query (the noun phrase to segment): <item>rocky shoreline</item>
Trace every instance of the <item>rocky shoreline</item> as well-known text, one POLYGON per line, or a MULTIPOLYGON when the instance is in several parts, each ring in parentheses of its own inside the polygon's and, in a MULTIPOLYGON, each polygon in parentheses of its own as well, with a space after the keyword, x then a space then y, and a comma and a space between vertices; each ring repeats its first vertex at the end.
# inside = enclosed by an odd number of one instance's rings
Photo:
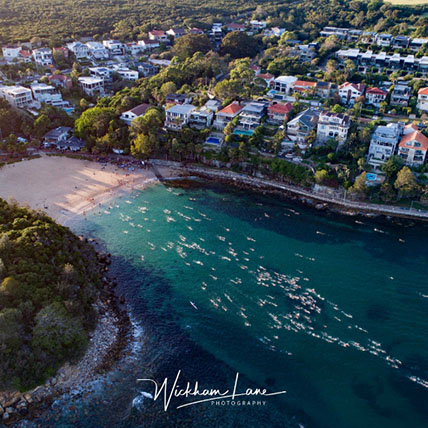
MULTIPOLYGON (((89 345, 83 357, 75 364, 66 363, 56 372, 55 376, 47 380, 44 384, 23 393, 16 391, 6 391, 0 392, 0 423, 11 425, 21 420, 30 420, 35 418, 49 407, 56 398, 74 389, 78 389, 85 385, 99 374, 106 373, 121 357, 130 340, 130 333, 131 323, 127 311, 124 307, 124 299, 117 296, 114 290, 117 284, 114 278, 109 278, 108 272, 111 261, 111 255, 103 252, 97 252, 100 275, 102 279, 103 287, 95 307, 98 317, 96 328, 89 333, 89 345)), ((80 235, 80 239, 92 244, 96 242, 80 235)))

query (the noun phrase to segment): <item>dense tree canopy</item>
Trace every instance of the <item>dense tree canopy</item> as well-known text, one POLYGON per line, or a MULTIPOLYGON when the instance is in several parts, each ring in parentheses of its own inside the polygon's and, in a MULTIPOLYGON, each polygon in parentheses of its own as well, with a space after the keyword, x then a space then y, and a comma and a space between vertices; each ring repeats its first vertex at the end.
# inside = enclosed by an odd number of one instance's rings
POLYGON ((11 205, 0 199, 0 390, 11 387, 26 388, 41 382, 50 375, 65 361, 78 357, 83 351, 87 342, 87 330, 93 327, 96 319, 92 305, 96 298, 100 282, 96 267, 97 262, 95 253, 91 247, 81 241, 66 228, 58 225, 44 215, 11 205))
POLYGON ((173 50, 177 56, 183 59, 193 56, 193 54, 197 52, 206 53, 212 49, 211 42, 205 34, 200 35, 198 34, 188 34, 181 37, 175 42, 173 50))
POLYGON ((252 58, 258 53, 259 47, 257 42, 254 37, 248 36, 245 32, 235 31, 227 34, 223 39, 221 43, 220 50, 221 54, 224 55, 229 54, 233 58, 241 58, 248 57, 252 58))

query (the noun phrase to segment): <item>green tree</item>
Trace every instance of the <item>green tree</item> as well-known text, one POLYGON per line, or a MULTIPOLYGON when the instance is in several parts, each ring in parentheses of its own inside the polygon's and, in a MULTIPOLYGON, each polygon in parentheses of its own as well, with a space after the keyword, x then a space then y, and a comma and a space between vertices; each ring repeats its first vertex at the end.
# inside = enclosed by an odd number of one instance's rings
POLYGON ((211 42, 205 34, 200 35, 198 34, 187 34, 177 39, 175 43, 173 48, 173 52, 182 59, 184 59, 193 56, 194 53, 199 52, 204 54, 211 50, 212 48, 211 42))
POLYGON ((148 159, 153 153, 156 147, 156 137, 153 135, 139 134, 133 142, 131 146, 131 154, 135 157, 144 160, 148 159))
POLYGON ((397 173, 397 178, 394 183, 394 187, 398 190, 400 197, 411 197, 415 195, 419 190, 419 186, 416 181, 414 175, 410 169, 406 165, 397 173))
POLYGON ((252 58, 258 53, 259 47, 257 42, 252 36, 248 36, 245 32, 234 31, 227 34, 222 40, 220 48, 220 53, 223 55, 229 55, 233 58, 243 58, 248 57, 252 58))

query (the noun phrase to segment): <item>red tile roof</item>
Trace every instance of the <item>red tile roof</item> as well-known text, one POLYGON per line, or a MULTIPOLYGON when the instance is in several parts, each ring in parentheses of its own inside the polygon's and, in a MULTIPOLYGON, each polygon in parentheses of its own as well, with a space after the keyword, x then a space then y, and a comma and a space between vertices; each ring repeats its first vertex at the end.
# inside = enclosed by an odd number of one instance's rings
POLYGON ((314 87, 316 86, 316 82, 305 81, 301 80, 296 80, 294 84, 294 87, 310 87, 314 87))
POLYGON ((421 95, 428 95, 428 87, 423 88, 419 89, 418 94, 421 95))
POLYGON ((227 25, 227 28, 244 29, 245 29, 245 25, 240 24, 236 23, 232 23, 227 25))
POLYGON ((278 103, 276 104, 271 105, 268 107, 268 111, 270 112, 287 115, 289 114, 293 107, 291 103, 281 104, 283 103, 278 103))
POLYGON ((260 78, 265 80, 269 80, 274 78, 274 75, 273 75, 269 73, 260 73, 255 76, 258 78, 260 78))
POLYGON ((18 53, 21 55, 21 56, 26 58, 31 57, 32 53, 30 51, 22 50, 18 53))
POLYGON ((151 30, 149 33, 155 36, 161 36, 165 35, 165 32, 162 30, 151 30))
POLYGON ((383 90, 376 87, 372 87, 374 88, 370 88, 365 92, 368 94, 372 94, 387 95, 387 92, 383 90))
POLYGON ((236 103, 232 103, 230 104, 218 112, 219 113, 221 113, 229 115, 235 115, 240 111, 241 111, 243 107, 240 105, 236 103))
POLYGON ((415 149, 424 151, 428 151, 428 138, 423 134, 419 131, 414 132, 403 136, 399 144, 399 147, 404 147, 408 148, 414 146, 410 146, 406 145, 408 142, 412 141, 416 141, 420 143, 422 145, 419 147, 414 147, 415 149))
POLYGON ((365 85, 360 83, 358 84, 347 82, 346 82, 341 85, 340 85, 339 89, 348 88, 346 87, 351 87, 360 92, 363 92, 365 87, 365 85))

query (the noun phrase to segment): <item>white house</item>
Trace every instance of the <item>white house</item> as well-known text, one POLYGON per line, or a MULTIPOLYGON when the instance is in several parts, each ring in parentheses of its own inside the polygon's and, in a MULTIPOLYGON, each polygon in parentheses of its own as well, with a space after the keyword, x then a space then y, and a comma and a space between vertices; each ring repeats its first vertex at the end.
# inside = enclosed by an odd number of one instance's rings
POLYGON ((418 94, 418 99, 417 108, 422 111, 428 112, 428 87, 423 88, 419 89, 418 94))
POLYGON ((130 68, 124 67, 112 67, 112 71, 118 73, 119 76, 124 80, 135 81, 139 79, 139 75, 138 71, 129 69, 130 68))
POLYGON ((146 112, 151 106, 148 104, 143 103, 137 106, 132 109, 122 113, 120 117, 123 121, 129 125, 130 125, 133 120, 139 117, 144 115, 146 112))
POLYGON ((106 67, 90 67, 89 70, 90 76, 93 77, 102 78, 105 80, 111 79, 110 78, 112 70, 110 68, 106 67))
POLYGON ((103 44, 108 50, 110 54, 110 55, 114 56, 119 55, 123 55, 125 50, 125 47, 122 42, 115 40, 105 40, 104 39, 103 44))
POLYGON ((417 166, 421 165, 425 162, 427 154, 428 148, 428 138, 423 134, 419 130, 414 132, 403 136, 399 144, 399 149, 398 154, 403 160, 406 165, 413 166, 417 166))
POLYGON ((10 46, 6 46, 2 47, 2 52, 5 59, 8 63, 15 62, 13 61, 18 61, 20 52, 22 48, 20 46, 12 45, 8 45, 10 46))
POLYGON ((87 42, 86 45, 88 48, 89 55, 95 59, 98 60, 108 59, 109 58, 109 54, 107 48, 102 44, 98 42, 92 41, 91 42, 87 42))
POLYGON ((154 40, 160 42, 167 42, 169 41, 168 36, 163 30, 159 30, 153 29, 155 30, 152 30, 148 33, 149 37, 150 40, 154 40))
POLYGON ((222 105, 216 100, 209 100, 204 106, 191 112, 189 123, 190 127, 198 129, 203 129, 208 128, 212 125, 214 114, 218 109, 222 105))
POLYGON ((366 90, 366 101, 367 103, 376 107, 380 107, 380 103, 385 101, 387 96, 387 92, 383 90, 376 87, 373 87, 366 90))
POLYGON ((33 97, 36 101, 59 107, 64 105, 64 101, 63 101, 61 93, 54 87, 43 83, 35 83, 30 86, 33 97))
POLYGON ((186 32, 184 29, 178 28, 172 28, 168 30, 167 29, 166 34, 171 36, 175 39, 174 40, 186 34, 186 32))
POLYGON ((0 86, 0 97, 5 99, 13 106, 17 108, 24 108, 28 107, 33 103, 32 94, 31 90, 22 86, 0 86))
POLYGON ((190 119, 191 113, 197 108, 193 105, 189 104, 178 104, 173 106, 166 110, 166 114, 165 127, 172 130, 181 130, 183 126, 188 124, 190 119))
POLYGON ((273 82, 272 81, 272 86, 274 90, 283 94, 287 95, 291 94, 292 91, 294 87, 295 82, 299 79, 293 76, 280 76, 276 78, 275 78, 273 82))
POLYGON ((393 36, 390 34, 379 34, 377 35, 376 44, 379 46, 384 47, 388 47, 392 44, 393 40, 393 36))
POLYGON ((76 59, 87 58, 89 54, 89 51, 88 46, 78 41, 70 43, 67 44, 67 49, 71 52, 72 52, 76 59))
POLYGON ((46 149, 54 145, 55 146, 60 143, 61 143, 65 142, 68 138, 71 128, 69 127, 57 127, 46 134, 43 139, 43 145, 46 149))
POLYGON ((252 20, 251 19, 250 24, 250 25, 253 30, 260 30, 266 28, 267 24, 267 22, 266 21, 252 20))
POLYGON ((160 42, 157 40, 153 40, 147 39, 145 40, 140 40, 137 42, 143 51, 148 50, 156 49, 156 48, 160 47, 160 42))
POLYGON ((42 66, 48 66, 53 64, 53 59, 51 50, 47 48, 34 49, 32 55, 37 65, 42 66))
POLYGON ((239 114, 239 120, 237 128, 238 130, 249 131, 253 131, 260 125, 261 121, 266 114, 267 106, 263 103, 255 102, 251 102, 244 106, 244 107, 239 114))
POLYGON ((223 130, 229 122, 233 120, 241 111, 244 107, 239 104, 240 103, 234 102, 217 112, 215 120, 213 125, 216 129, 223 130))
POLYGON ((347 82, 339 86, 339 96, 343 104, 355 104, 356 99, 364 95, 365 89, 365 85, 360 83, 359 84, 347 82))
POLYGON ((130 54, 134 56, 136 56, 140 54, 144 49, 142 46, 137 43, 133 42, 131 43, 127 43, 126 46, 126 51, 130 54))
POLYGON ((348 115, 330 112, 321 112, 318 120, 317 129, 317 141, 320 143, 324 143, 331 139, 335 140, 341 145, 346 141, 351 123, 350 117, 348 115))
POLYGON ((87 94, 91 96, 99 95, 103 95, 104 93, 104 78, 88 77, 84 76, 86 77, 79 77, 78 82, 80 88, 87 94))
POLYGON ((404 125, 401 121, 397 123, 389 123, 385 126, 377 126, 372 135, 367 160, 368 164, 372 166, 376 169, 380 169, 380 166, 388 160, 395 153, 396 149, 404 130, 404 125))
POLYGON ((281 37, 284 32, 285 34, 285 28, 273 27, 274 28, 266 29, 264 31, 264 36, 269 37, 281 37))

